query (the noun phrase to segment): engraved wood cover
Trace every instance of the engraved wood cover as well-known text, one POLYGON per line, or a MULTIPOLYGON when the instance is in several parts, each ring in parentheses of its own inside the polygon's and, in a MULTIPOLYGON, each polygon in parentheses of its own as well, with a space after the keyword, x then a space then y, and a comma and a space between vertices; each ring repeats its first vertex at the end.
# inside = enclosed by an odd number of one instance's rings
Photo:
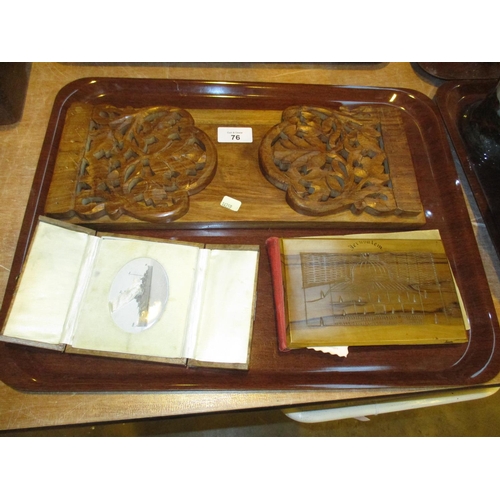
POLYGON ((439 240, 363 238, 357 239, 281 239, 286 301, 288 346, 292 348, 314 346, 409 344, 434 344, 467 341, 466 329, 460 304, 446 254, 439 240))

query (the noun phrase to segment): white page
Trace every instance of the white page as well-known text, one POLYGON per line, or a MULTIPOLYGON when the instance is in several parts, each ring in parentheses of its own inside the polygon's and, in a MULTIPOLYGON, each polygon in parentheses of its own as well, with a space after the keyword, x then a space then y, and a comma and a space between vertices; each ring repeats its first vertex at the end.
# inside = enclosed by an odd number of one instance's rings
POLYGON ((247 364, 253 323, 255 288, 257 272, 258 252, 246 250, 226 250, 212 249, 205 281, 204 297, 194 358, 199 361, 218 363, 230 363, 247 364))
POLYGON ((66 317, 73 295, 88 240, 96 237, 85 233, 68 230, 49 223, 39 222, 30 252, 7 324, 3 334, 11 337, 56 345, 60 343, 66 317))

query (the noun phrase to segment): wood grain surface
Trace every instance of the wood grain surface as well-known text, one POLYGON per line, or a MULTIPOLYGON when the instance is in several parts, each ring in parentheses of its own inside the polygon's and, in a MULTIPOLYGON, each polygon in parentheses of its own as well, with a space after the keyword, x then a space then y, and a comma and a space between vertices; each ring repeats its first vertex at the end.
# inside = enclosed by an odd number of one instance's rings
MULTIPOLYGON (((425 220, 414 172, 421 166, 413 163, 403 121, 398 110, 386 105, 337 112, 310 107, 298 108, 299 115, 326 113, 328 118, 315 128, 313 119, 292 134, 289 129, 296 126, 288 120, 278 124, 277 110, 219 109, 220 104, 212 99, 216 106, 208 109, 182 109, 163 106, 136 108, 74 102, 67 111, 65 119, 53 124, 62 131, 45 208, 46 215, 75 222, 112 223, 118 228, 126 228, 133 220, 168 225, 173 227, 219 225, 250 227, 261 225, 280 227, 292 224, 311 225, 347 225, 383 227, 424 225, 425 220), (252 129, 252 141, 239 143, 217 141, 220 127, 252 129), (229 195, 240 202, 242 212, 235 214, 222 210, 219 201, 229 195), (278 145, 286 156, 284 162, 275 158, 278 145), (290 138, 276 142, 286 131, 290 138), (324 125, 335 118, 331 125, 324 125)), ((160 99, 174 102, 178 99, 175 92, 164 92, 160 99)), ((304 90, 304 103, 312 98, 304 90)), ((107 82, 100 81, 103 94, 107 82)), ((107 99, 114 97, 110 88, 107 99)), ((130 93, 130 103, 137 97, 130 93)))

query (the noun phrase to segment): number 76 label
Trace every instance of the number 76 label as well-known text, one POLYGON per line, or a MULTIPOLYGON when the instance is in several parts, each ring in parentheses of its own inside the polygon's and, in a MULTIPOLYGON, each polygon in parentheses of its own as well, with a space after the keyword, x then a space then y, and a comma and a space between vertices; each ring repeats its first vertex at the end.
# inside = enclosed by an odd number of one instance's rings
POLYGON ((253 139, 252 127, 218 127, 218 143, 251 143, 253 139))

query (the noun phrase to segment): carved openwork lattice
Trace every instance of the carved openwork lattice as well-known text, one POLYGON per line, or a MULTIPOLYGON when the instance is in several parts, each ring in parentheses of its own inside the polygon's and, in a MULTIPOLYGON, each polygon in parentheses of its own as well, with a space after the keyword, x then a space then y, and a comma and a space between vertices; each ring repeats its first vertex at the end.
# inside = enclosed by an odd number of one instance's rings
POLYGON ((140 220, 155 222, 166 222, 180 218, 189 211, 189 197, 205 188, 210 182, 215 174, 217 159, 216 149, 206 134, 195 126, 192 116, 186 111, 177 107, 120 108, 109 105, 93 106, 90 111, 80 108, 79 112, 86 116, 87 135, 79 155, 71 159, 77 163, 77 172, 73 210, 63 213, 48 213, 54 216, 71 217, 76 215, 84 219, 97 219, 106 215, 115 220, 125 214, 140 220))
POLYGON ((381 119, 377 110, 368 106, 362 106, 352 109, 342 107, 338 110, 303 106, 295 106, 286 109, 282 115, 282 121, 270 130, 263 139, 259 151, 261 171, 274 186, 286 191, 288 204, 298 212, 307 215, 327 215, 349 210, 358 213, 364 211, 375 215, 388 214, 398 215, 404 212, 394 196, 389 157, 384 147, 381 119))

